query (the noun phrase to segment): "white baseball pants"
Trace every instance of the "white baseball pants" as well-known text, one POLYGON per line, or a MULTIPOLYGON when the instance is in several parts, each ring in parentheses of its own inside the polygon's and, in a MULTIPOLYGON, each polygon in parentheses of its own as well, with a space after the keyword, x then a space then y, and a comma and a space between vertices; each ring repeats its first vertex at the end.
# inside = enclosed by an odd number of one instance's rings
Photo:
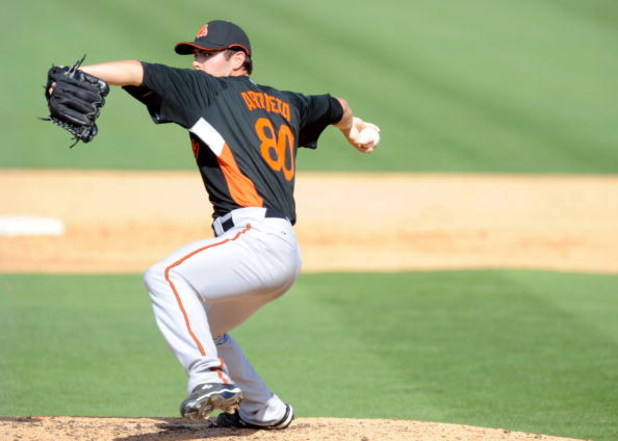
POLYGON ((265 217, 266 210, 262 208, 243 208, 232 211, 232 221, 227 221, 225 226, 232 228, 224 232, 220 218, 212 224, 218 237, 187 244, 147 270, 143 279, 150 295, 157 324, 167 343, 187 373, 189 393, 201 383, 222 383, 233 382, 243 390, 244 399, 239 410, 241 417, 247 421, 262 424, 273 423, 282 417, 286 404, 272 393, 256 373, 238 345, 227 333, 238 326, 264 305, 284 294, 293 284, 300 271, 301 259, 293 227, 286 219, 265 217))

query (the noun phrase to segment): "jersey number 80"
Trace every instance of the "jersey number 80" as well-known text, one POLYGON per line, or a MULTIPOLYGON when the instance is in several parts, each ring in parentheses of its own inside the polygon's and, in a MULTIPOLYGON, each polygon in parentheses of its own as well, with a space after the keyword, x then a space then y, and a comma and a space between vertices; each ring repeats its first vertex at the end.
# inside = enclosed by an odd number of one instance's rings
POLYGON ((282 171, 286 180, 290 181, 293 179, 295 171, 294 150, 294 135, 288 125, 282 124, 277 131, 271 120, 262 117, 257 120, 255 124, 256 134, 261 142, 260 147, 261 154, 266 163, 275 171, 282 171))

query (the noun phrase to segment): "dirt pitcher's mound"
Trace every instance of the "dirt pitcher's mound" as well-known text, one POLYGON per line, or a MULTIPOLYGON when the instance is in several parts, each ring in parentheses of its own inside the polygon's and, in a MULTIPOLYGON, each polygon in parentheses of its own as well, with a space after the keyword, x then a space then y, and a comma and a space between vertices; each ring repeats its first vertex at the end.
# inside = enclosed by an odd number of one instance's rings
POLYGON ((298 419, 285 431, 263 431, 247 429, 232 429, 212 427, 208 424, 191 424, 179 419, 163 418, 101 418, 79 417, 0 417, 0 436, 3 440, 42 441, 181 441, 190 440, 215 439, 219 441, 257 440, 274 441, 375 441, 404 441, 408 440, 421 441, 566 441, 572 439, 497 429, 491 429, 457 425, 398 420, 337 419, 309 418, 298 419))

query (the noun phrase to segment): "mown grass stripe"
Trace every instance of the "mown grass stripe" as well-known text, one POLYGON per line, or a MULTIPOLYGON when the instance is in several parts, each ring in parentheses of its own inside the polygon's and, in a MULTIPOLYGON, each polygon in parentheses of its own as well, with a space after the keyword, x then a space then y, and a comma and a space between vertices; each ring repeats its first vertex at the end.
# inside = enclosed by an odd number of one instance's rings
MULTIPOLYGON (((607 441, 618 428, 614 417, 618 410, 614 399, 618 380, 614 365, 618 355, 615 329, 617 276, 498 270, 494 271, 448 271, 384 274, 304 274, 290 293, 262 310, 234 333, 257 368, 276 392, 293 403, 301 416, 396 418, 459 423, 607 441)), ((184 393, 185 377, 158 334, 139 275, 105 276, 4 275, 0 276, 0 334, 4 336, 0 351, 0 415, 64 415, 173 416, 184 393), (85 388, 98 400, 82 400, 85 388)))

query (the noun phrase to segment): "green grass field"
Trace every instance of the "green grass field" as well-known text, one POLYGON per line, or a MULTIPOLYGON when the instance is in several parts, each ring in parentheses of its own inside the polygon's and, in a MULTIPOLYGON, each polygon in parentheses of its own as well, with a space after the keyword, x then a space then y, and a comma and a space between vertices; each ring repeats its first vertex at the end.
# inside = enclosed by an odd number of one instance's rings
MULTIPOLYGON (((295 405, 299 416, 394 418, 459 423, 608 441, 618 435, 617 402, 618 315, 617 276, 598 276, 516 271, 481 271, 378 274, 303 275, 291 293, 265 308, 234 333, 258 369, 275 391, 295 405)), ((157 331, 140 276, 96 276, 2 275, 0 307, 0 415, 175 416, 185 388, 185 376, 157 331)))
POLYGON ((310 93, 330 93, 347 98, 358 115, 382 125, 382 149, 370 157, 352 153, 335 130, 323 137, 319 153, 302 151, 299 169, 412 171, 617 173, 618 169, 618 105, 618 59, 615 48, 618 31, 618 4, 613 0, 539 0, 532 2, 509 0, 434 1, 426 0, 386 0, 359 5, 349 0, 336 2, 319 0, 303 5, 283 0, 220 2, 185 0, 173 3, 157 0, 147 3, 112 0, 78 9, 71 0, 53 1, 26 0, 6 5, 0 22, 5 34, 2 44, 6 61, 0 75, 5 88, 0 109, 3 121, 1 167, 125 168, 194 168, 186 133, 173 126, 154 127, 145 109, 121 90, 113 90, 100 118, 100 136, 90 144, 69 151, 70 137, 60 129, 35 119, 46 114, 42 87, 50 64, 70 64, 87 52, 90 63, 119 59, 137 59, 188 67, 190 58, 177 56, 172 49, 175 43, 191 38, 203 21, 217 17, 240 22, 253 40, 256 68, 254 78, 263 84, 310 93))
MULTIPOLYGON (((194 169, 187 134, 174 126, 155 127, 144 109, 121 90, 113 90, 99 120, 100 134, 91 144, 68 149, 69 135, 35 118, 47 115, 42 88, 50 64, 69 64, 86 53, 91 63, 117 59, 137 59, 187 67, 190 60, 173 54, 173 44, 190 38, 204 21, 219 18, 235 20, 249 32, 255 50, 256 82, 307 93, 329 93, 347 98, 357 114, 382 126, 382 147, 372 155, 356 155, 334 130, 324 135, 318 152, 299 152, 299 170, 561 173, 618 173, 618 59, 615 48, 618 35, 618 4, 613 0, 472 0, 468 1, 388 0, 364 4, 318 0, 305 4, 280 0, 219 2, 197 0, 134 2, 112 0, 82 7, 69 0, 26 0, 5 4, 0 23, 4 31, 2 81, 0 168, 194 169)), ((385 274, 304 274, 290 294, 262 311, 235 334, 259 370, 280 395, 294 403, 300 416, 399 418, 487 426, 606 441, 618 439, 618 320, 618 276, 512 271, 474 271, 385 274)), ((139 276, 65 276, 0 274, 0 416, 27 415, 175 416, 185 388, 184 374, 159 336, 139 276)))

